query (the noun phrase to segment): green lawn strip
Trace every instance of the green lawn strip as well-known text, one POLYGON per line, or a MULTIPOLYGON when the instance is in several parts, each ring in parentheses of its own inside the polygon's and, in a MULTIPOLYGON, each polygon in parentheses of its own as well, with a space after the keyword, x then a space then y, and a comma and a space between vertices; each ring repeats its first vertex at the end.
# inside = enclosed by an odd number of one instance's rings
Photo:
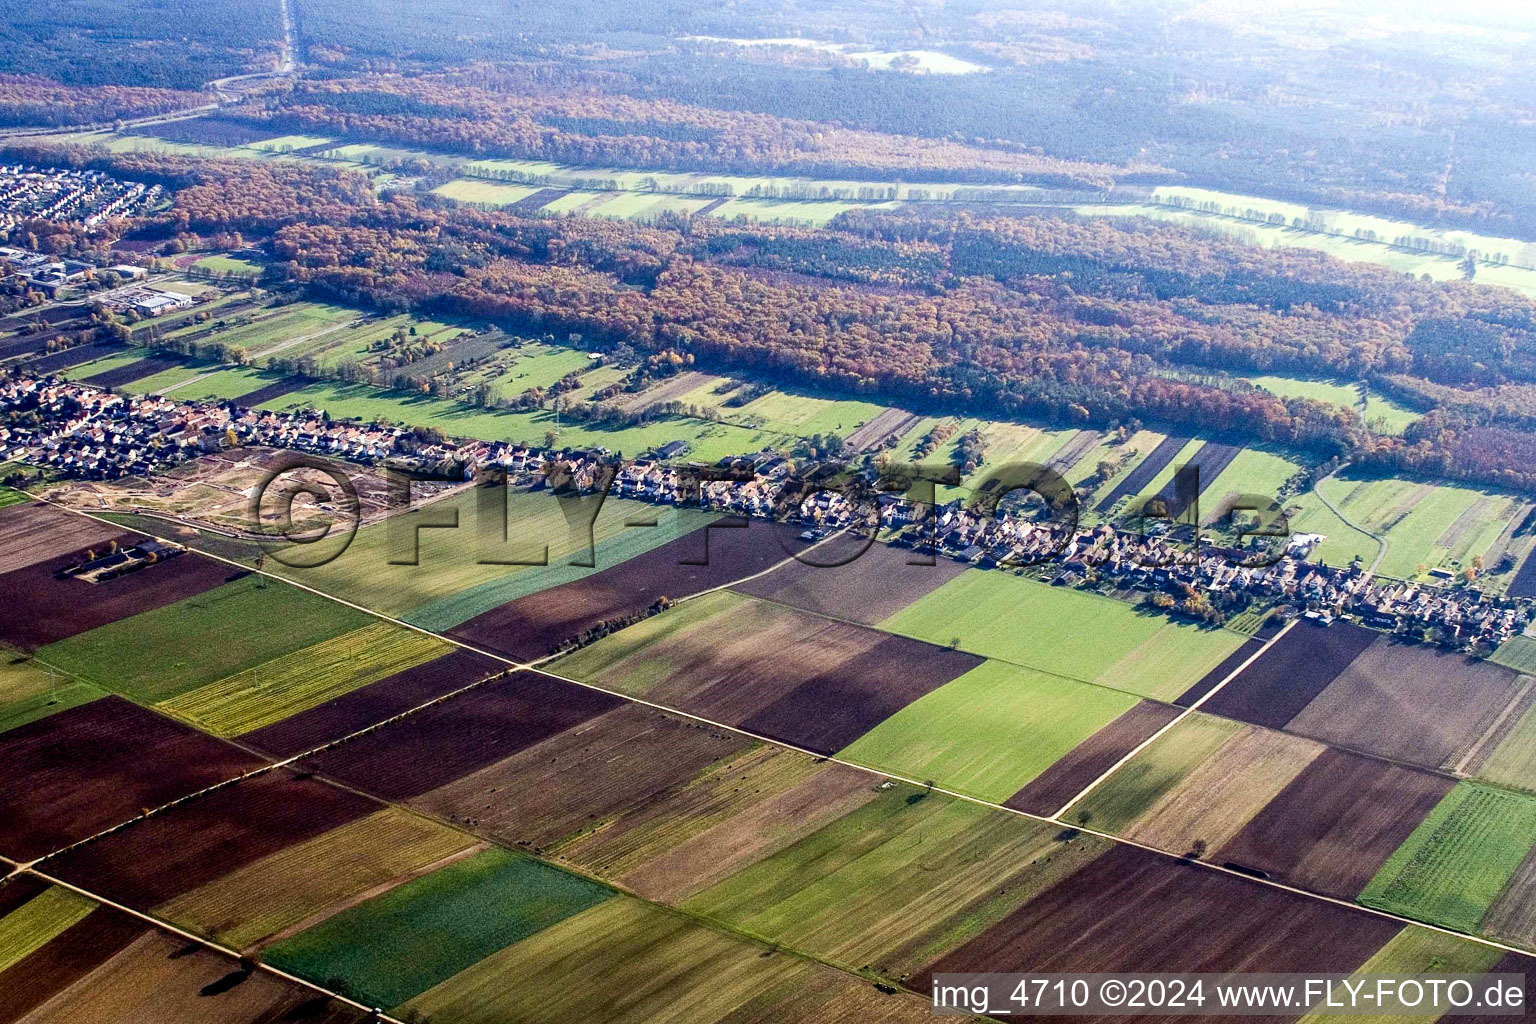
MULTIPOLYGON (((549 491, 490 490, 477 486, 441 498, 412 513, 360 529, 342 554, 316 568, 271 567, 287 578, 385 614, 405 618, 431 607, 424 619, 442 623, 462 607, 469 610, 466 618, 495 606, 482 604, 502 592, 512 594, 525 585, 520 576, 542 570, 558 572, 565 563, 590 555, 593 538, 600 549, 594 559, 600 568, 610 567, 632 546, 664 541, 672 532, 685 533, 689 522, 703 525, 704 515, 625 499, 590 496, 571 502, 558 501, 549 491), (415 530, 411 523, 454 523, 456 527, 415 530), (628 527, 631 522, 657 521, 658 527, 628 527), (537 562, 547 559, 549 566, 508 564, 514 562, 537 562), (604 550, 605 542, 618 538, 624 543, 604 550)), ((536 575, 527 585, 542 589, 536 575)))
POLYGON ((881 623, 881 628, 946 646, 957 640, 963 650, 1091 683, 1167 623, 1165 616, 1141 612, 1130 604, 1098 595, 1048 585, 1000 571, 971 570, 964 573, 881 623))
POLYGON ((230 400, 260 389, 284 379, 281 375, 251 367, 239 367, 229 365, 212 370, 205 369, 202 376, 176 388, 172 396, 182 401, 209 401, 230 400))
POLYGON ((1526 710, 1493 750, 1486 760, 1474 773, 1479 778, 1505 786, 1530 792, 1536 792, 1536 706, 1526 710))
MULTIPOLYGON (((172 389, 196 377, 216 371, 219 364, 205 361, 189 361, 180 365, 172 367, 122 386, 121 390, 138 395, 149 395, 172 389)), ((177 390, 173 392, 175 398, 184 401, 185 397, 177 390)))
POLYGON ((1536 798, 1465 781, 1452 790, 1387 861, 1358 898, 1364 904, 1466 932, 1476 932, 1486 912, 1536 842, 1536 798))
POLYGON ((0 509, 19 504, 23 504, 31 500, 31 496, 24 492, 0 485, 0 509))
MULTIPOLYGON (((1353 973, 1351 982, 1365 982, 1374 991, 1375 978, 1382 975, 1475 974, 1489 971, 1503 953, 1499 949, 1419 926, 1410 925, 1405 927, 1353 973)), ((1359 1019, 1353 1015, 1314 1010, 1301 1019, 1308 1024, 1352 1024, 1359 1019)), ((1372 1020, 1403 1024, 1424 1024, 1425 1015, 1372 1015, 1372 1020)), ((1346 998, 1342 989, 1335 989, 1335 1000, 1342 1003, 1346 998)))
POLYGON ((687 534, 718 518, 712 514, 669 508, 656 508, 656 527, 628 527, 597 542, 594 555, 583 546, 572 557, 585 559, 591 553, 594 566, 573 565, 572 558, 562 558, 551 551, 551 564, 510 569, 505 576, 429 602, 400 617, 405 621, 425 629, 441 632, 505 603, 576 580, 622 563, 687 534))
POLYGON ((179 602, 111 623, 41 648, 37 656, 41 661, 139 701, 152 704, 373 622, 371 617, 314 594, 255 576, 248 576, 179 602))
POLYGON ((344 992, 372 1006, 395 1007, 506 947, 616 895, 607 887, 507 851, 491 849, 409 882, 385 894, 344 911, 266 950, 262 959, 270 965, 320 983, 345 982, 344 992))
POLYGON ((935 779, 941 786, 997 803, 1006 799, 1082 741, 1138 702, 1132 696, 991 660, 903 708, 840 752, 840 758, 917 779, 935 779))
POLYGON ((325 410, 333 419, 357 418, 367 421, 382 419, 414 426, 437 427, 454 436, 542 445, 551 431, 558 445, 579 447, 600 446, 628 455, 636 455, 678 439, 688 444, 690 457, 705 461, 761 450, 765 445, 783 443, 783 434, 676 416, 662 417, 641 425, 609 427, 572 421, 548 409, 520 412, 483 409, 447 399, 370 387, 327 382, 318 383, 262 404, 262 408, 280 411, 309 407, 325 410))
POLYGON ((89 362, 61 369, 57 373, 64 378, 76 381, 125 366, 148 357, 153 353, 147 348, 134 346, 120 352, 104 356, 89 362))
POLYGON ((1094 681, 1099 685, 1165 701, 1172 701, 1217 665, 1243 642, 1244 637, 1235 631, 1201 626, 1192 623, 1171 621, 1164 623, 1149 637, 1108 668, 1094 681))
POLYGON ((893 975, 915 967, 903 952, 920 946, 932 953, 954 948, 1102 849, 1104 843, 1048 824, 996 813, 984 806, 899 784, 870 803, 689 900, 683 907, 769 941, 781 942, 852 969, 870 968, 893 975))
POLYGON ((750 614, 754 601, 726 590, 720 590, 681 603, 675 607, 616 632, 559 660, 554 671, 566 677, 586 682, 596 682, 632 695, 642 695, 652 685, 671 674, 672 666, 668 656, 669 641, 686 633, 706 629, 718 638, 727 630, 751 630, 755 623, 738 621, 750 614))
POLYGON ((1500 646, 1488 660, 1520 672, 1536 674, 1536 638, 1521 634, 1513 637, 1500 646))
POLYGON ((224 737, 240 735, 292 716, 386 677, 402 672, 448 653, 452 645, 433 636, 369 618, 371 623, 156 703, 153 707, 203 730, 224 737))
POLYGON ((1243 727, 1240 723, 1198 713, 1184 719, 1117 770, 1081 800, 1071 806, 1064 816, 1067 820, 1080 821, 1104 832, 1119 833, 1185 778, 1195 767, 1218 749, 1243 727))
POLYGON ((0 919, 0 973, 14 965, 83 918, 98 906, 96 902, 64 888, 52 886, 0 919))
POLYGON ((536 1021, 540 1024, 590 1024, 599 1020, 655 1024, 691 1024, 804 1019, 774 1014, 732 1013, 738 1008, 788 985, 798 990, 831 972, 790 954, 774 952, 736 936, 641 901, 621 897, 600 903, 498 952, 435 986, 396 1011, 398 1015, 420 1012, 420 1019, 465 1024, 505 1024, 536 1021))

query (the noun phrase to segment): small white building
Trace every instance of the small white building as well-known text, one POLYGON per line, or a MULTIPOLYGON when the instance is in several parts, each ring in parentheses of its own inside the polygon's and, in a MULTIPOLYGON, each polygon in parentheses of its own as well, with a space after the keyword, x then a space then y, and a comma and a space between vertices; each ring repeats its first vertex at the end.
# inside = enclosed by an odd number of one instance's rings
POLYGON ((132 308, 141 315, 147 317, 155 317, 170 312, 190 308, 195 302, 191 296, 173 291, 165 290, 163 291, 150 291, 134 301, 132 308))

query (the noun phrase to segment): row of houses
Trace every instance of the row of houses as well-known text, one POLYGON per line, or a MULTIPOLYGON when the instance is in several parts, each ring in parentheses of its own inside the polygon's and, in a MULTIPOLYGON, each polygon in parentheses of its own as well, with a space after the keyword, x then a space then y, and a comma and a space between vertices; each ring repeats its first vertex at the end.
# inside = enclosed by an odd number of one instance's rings
POLYGON ((27 220, 78 221, 89 227, 107 220, 137 216, 163 199, 162 186, 123 181, 97 171, 80 171, 52 168, 35 168, 22 165, 0 165, 0 227, 10 227, 27 220))
POLYGON ((1442 588, 1374 577, 1357 567, 1328 567, 1306 561, 1317 536, 1299 536, 1269 564, 1258 564, 1252 551, 1189 545, 1168 535, 1145 535, 1104 524, 1084 529, 966 506, 958 501, 935 507, 881 492, 873 470, 852 477, 852 488, 830 470, 802 472, 780 454, 768 449, 708 466, 680 466, 657 457, 620 462, 601 449, 551 451, 521 444, 426 439, 409 428, 331 420, 316 412, 285 413, 179 401, 163 396, 125 396, 54 378, 7 377, 0 381, 0 411, 37 412, 38 427, 0 427, 0 460, 19 459, 73 476, 102 479, 149 472, 237 444, 272 446, 370 465, 382 463, 414 472, 467 479, 491 471, 517 486, 599 490, 636 500, 797 522, 812 539, 859 523, 882 529, 897 542, 988 569, 1036 572, 1056 584, 1169 596, 1156 602, 1174 611, 1207 616, 1217 607, 1287 604, 1323 623, 1345 615, 1382 629, 1412 632, 1436 631, 1443 643, 1464 648, 1496 645, 1529 625, 1535 605, 1527 600, 1496 598, 1473 587, 1442 588))

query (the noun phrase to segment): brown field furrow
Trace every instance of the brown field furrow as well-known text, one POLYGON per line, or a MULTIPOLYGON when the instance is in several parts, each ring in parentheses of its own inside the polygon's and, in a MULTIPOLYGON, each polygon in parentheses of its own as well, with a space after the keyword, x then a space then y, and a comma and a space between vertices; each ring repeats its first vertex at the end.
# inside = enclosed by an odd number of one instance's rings
POLYGON ((638 705, 627 704, 575 726, 489 766, 417 798, 417 805, 451 819, 469 822, 479 833, 537 850, 589 828, 690 779, 720 759, 739 755, 752 742, 746 738, 638 705))
MULTIPOLYGON (((54 572, 78 562, 78 551, 48 559, 17 570, 0 574, 0 592, 8 597, 0 606, 0 640, 25 648, 39 647, 116 620, 184 599, 226 582, 240 572, 226 565, 188 552, 121 577, 93 584, 76 578, 55 578, 54 572)), ((119 546, 127 547, 142 539, 141 535, 118 533, 119 546)))
POLYGON ((1536 946, 1536 850, 1533 850, 1524 860, 1495 902, 1490 906, 1482 922, 1483 933, 1511 943, 1527 947, 1536 946))
POLYGON ((830 763, 804 782, 757 802, 682 843, 661 856, 619 878, 621 883, 644 897, 671 903, 681 902, 746 867, 776 853, 874 799, 879 793, 875 779, 865 771, 830 763))
POLYGON ((1126 846, 1117 846, 955 951, 930 964, 907 983, 918 992, 928 992, 935 972, 1352 972, 1401 929, 1400 923, 1305 896, 1262 886, 1126 846))
POLYGON ((1173 721, 1180 714, 1177 708, 1144 700, 1098 730, 1007 800, 1005 806, 1037 815, 1054 815, 1073 798, 1159 729, 1173 721))
POLYGON ((0 573, 10 573, 48 559, 97 545, 105 545, 109 539, 123 534, 120 528, 42 504, 23 504, 0 510, 0 573))
POLYGON ((302 761, 304 767, 389 800, 406 800, 437 789, 622 705, 623 699, 531 672, 521 672, 492 681, 302 761))
POLYGON ((1322 744, 1251 726, 1241 729, 1143 814, 1124 832, 1128 838, 1181 855, 1201 841, 1211 850, 1225 843, 1326 749, 1322 744))
POLYGON ((863 452, 894 436, 898 437, 906 432, 919 419, 917 415, 895 408, 885 408, 882 412, 848 435, 845 441, 845 448, 854 452, 863 452))
POLYGON ((1285 726, 1289 731, 1431 769, 1455 764, 1488 729, 1515 694, 1521 677, 1507 668, 1428 645, 1406 644, 1381 636, 1285 726))
POLYGON ((1189 437, 1168 436, 1162 441, 1123 478, 1095 507, 1095 511, 1101 513, 1107 512, 1122 498, 1140 493, 1190 441, 1189 437))
POLYGON ((64 369, 125 351, 126 346, 116 341, 75 346, 37 357, 26 364, 26 371, 36 374, 49 374, 64 369))
POLYGON ((235 961, 207 951, 184 952, 187 944, 166 933, 151 929, 92 972, 23 1017, 20 1024, 76 1024, 89 1021, 93 1024, 174 1024, 192 1021, 205 1024, 252 1024, 295 1019, 294 1012, 304 1007, 303 1019, 333 1022, 361 1020, 362 1013, 324 999, 316 1003, 313 991, 261 970, 242 975, 235 961))
POLYGON ((1342 622, 1325 628, 1304 625, 1294 628, 1201 707, 1204 712, 1281 730, 1379 637, 1378 633, 1342 622))
POLYGON ((1383 863, 1455 784, 1450 778, 1328 748, 1289 784, 1230 841, 1210 857, 1215 862, 1234 862, 1288 882, 1345 899, 1354 899, 1383 863))
POLYGON ((150 926, 130 916, 106 907, 100 907, 7 970, 0 980, 0 1022, 7 1024, 22 1019, 34 1009, 48 1002, 146 933, 150 926))
POLYGON ((810 780, 832 768, 801 753, 766 744, 757 744, 729 762, 713 766, 676 790, 666 792, 625 811, 597 829, 557 849, 559 857, 605 877, 619 877, 639 870, 713 827, 801 785, 816 786, 810 780))
POLYGON ((1237 648, 1220 663, 1177 698, 1174 702, 1179 707, 1191 707, 1257 653, 1261 650, 1264 641, 1257 638, 1252 638, 1237 648))
POLYGON ((845 566, 817 567, 796 560, 763 576, 732 588, 738 592, 778 602, 803 610, 870 625, 877 624, 966 571, 966 564, 947 558, 933 559, 934 564, 909 564, 924 558, 914 550, 875 542, 845 566))
POLYGON ((81 379, 82 383, 102 388, 115 388, 183 364, 176 358, 151 357, 137 360, 81 379))
POLYGON ((619 402, 622 409, 627 412, 637 412, 654 405, 674 400, 705 385, 715 378, 698 371, 686 371, 619 402))
POLYGON ((142 808, 157 806, 237 776, 264 763, 255 756, 113 695, 16 728, 0 736, 0 851, 18 861, 29 861, 136 816, 142 808))
POLYGON ((1090 451, 1096 447, 1104 438, 1104 434, 1098 430, 1082 429, 1064 444, 1048 461, 1046 465, 1056 473, 1064 476, 1090 451))
POLYGON ((325 744, 382 721, 504 670, 505 663, 461 648, 434 660, 377 681, 329 702, 242 736, 241 743, 283 758, 292 756, 325 744))
MULTIPOLYGON (((757 519, 745 527, 712 524, 622 563, 578 580, 507 603, 455 627, 449 635, 472 645, 523 661, 540 658, 593 626, 626 616, 639 615, 663 597, 675 599, 730 584, 763 571, 789 557, 771 525, 757 519)), ((790 543, 790 550, 807 545, 790 543)))
POLYGON ((45 861, 47 873, 128 906, 143 908, 158 906, 292 844, 312 837, 379 809, 372 800, 281 768, 197 797, 45 861))

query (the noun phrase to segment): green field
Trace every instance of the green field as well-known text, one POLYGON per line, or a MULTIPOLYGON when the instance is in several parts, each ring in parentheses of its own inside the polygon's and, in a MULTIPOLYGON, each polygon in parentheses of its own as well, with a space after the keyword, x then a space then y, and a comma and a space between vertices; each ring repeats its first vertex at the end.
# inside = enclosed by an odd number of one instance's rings
POLYGON ((0 973, 12 966, 82 919, 99 905, 95 902, 61 887, 51 886, 0 919, 0 973))
POLYGON ((360 904, 266 950, 264 960, 271 965, 321 983, 341 979, 355 999, 380 1007, 395 1007, 504 948, 616 895, 611 889, 504 850, 490 849, 407 883, 383 895, 360 904))
POLYGON ((586 573, 569 562, 590 559, 589 541, 595 537, 598 548, 594 561, 600 570, 702 525, 713 517, 685 510, 669 509, 621 498, 607 498, 595 515, 596 496, 563 505, 547 491, 501 490, 506 503, 505 540, 500 519, 493 510, 482 518, 478 504, 488 494, 485 488, 470 488, 423 506, 418 519, 398 515, 393 521, 363 527, 341 555, 316 568, 272 567, 294 581, 426 628, 446 628, 507 601, 586 573), (412 530, 412 522, 453 522, 456 515, 458 528, 412 530), (548 566, 505 564, 516 561, 537 562, 547 558, 548 566), (658 522, 657 527, 629 527, 630 522, 658 522), (417 564, 390 564, 414 559, 417 564))
POLYGON ((546 1024, 701 1024, 801 1019, 748 1013, 738 1017, 731 1012, 789 984, 798 988, 820 973, 815 966, 791 954, 775 952, 635 899, 609 899, 492 955, 415 998, 398 1012, 421 1012, 421 1019, 459 1024, 507 1024, 518 1021, 546 1024))
POLYGON ((179 602, 111 623, 45 647, 37 653, 40 660, 136 700, 152 704, 373 622, 369 616, 305 591, 256 576, 248 576, 179 602))
POLYGON ((1481 765, 1472 772, 1479 778, 1515 789, 1536 792, 1536 707, 1524 712, 1481 765))
POLYGON ((967 940, 1104 849, 1104 842, 1017 816, 1000 814, 987 807, 898 784, 880 797, 766 859, 739 872, 684 904, 684 908, 774 942, 782 942, 849 968, 871 968, 894 977, 967 940))
POLYGON ((840 758, 917 779, 934 779, 943 787, 1001 803, 1088 736, 1136 704, 1135 697, 998 662, 987 662, 902 709, 839 753, 840 758))
MULTIPOLYGON (((1499 949, 1422 927, 1410 925, 1405 927, 1354 972, 1351 981, 1374 985, 1374 978, 1383 975, 1407 975, 1456 973, 1475 974, 1489 971, 1502 955, 1499 949)), ((1353 1015, 1314 1010, 1301 1019, 1308 1024, 1352 1024, 1357 1018, 1353 1015)), ((1425 1016, 1397 1016, 1372 1014, 1373 1020, 1401 1024, 1425 1021, 1425 1016)), ((1342 1002, 1346 997, 1341 990, 1335 999, 1342 1002)))
POLYGON ((60 370, 58 375, 76 381, 122 367, 148 357, 152 354, 148 348, 134 346, 121 351, 81 364, 60 370))
POLYGON ((612 498, 613 509, 606 504, 596 526, 597 543, 590 553, 582 535, 568 535, 568 543, 551 546, 549 565, 528 566, 418 606, 403 616, 403 620, 429 630, 443 631, 509 601, 576 580, 627 561, 700 528, 718 518, 710 513, 667 507, 647 506, 643 509, 631 507, 642 503, 612 498), (629 516, 656 520, 656 527, 627 527, 622 524, 629 516), (591 565, 574 565, 575 560, 586 560, 590 554, 591 565))
POLYGON ((942 645, 956 644, 960 649, 1050 673, 1163 700, 1172 700, 1239 645, 1242 638, 1231 632, 1179 623, 1114 599, 1041 583, 1001 571, 979 570, 966 572, 881 623, 883 629, 942 645))
POLYGON ((95 700, 105 695, 104 690, 59 671, 52 671, 30 659, 0 649, 0 706, 0 733, 10 730, 48 716, 95 700))
POLYGON ((854 400, 824 398, 805 394, 771 391, 740 406, 731 407, 725 404, 732 393, 716 393, 717 381, 713 381, 681 397, 683 403, 717 410, 721 416, 732 422, 753 425, 789 435, 807 437, 817 434, 834 434, 845 438, 860 426, 879 415, 886 407, 878 404, 854 400))
POLYGON ((1358 898, 1364 904, 1466 932, 1477 932, 1484 916, 1536 842, 1536 798, 1464 781, 1451 791, 1387 861, 1358 898))
POLYGON ((193 265, 197 269, 225 275, 253 278, 259 277, 266 269, 263 265, 244 259, 223 255, 212 255, 199 260, 193 265))
MULTIPOLYGON (((1264 375, 1243 378, 1277 396, 1305 398, 1361 412, 1361 394, 1359 384, 1339 380, 1302 378, 1277 375, 1264 375)), ((1379 433, 1399 434, 1423 415, 1390 399, 1368 391, 1363 412, 1365 422, 1379 433)))
POLYGON ((162 371, 123 385, 120 390, 134 394, 147 395, 169 392, 179 399, 185 398, 178 388, 197 378, 218 371, 218 364, 201 361, 187 361, 181 365, 172 367, 162 371))
POLYGON ((603 447, 633 456, 677 439, 689 444, 688 458, 712 463, 725 456, 754 452, 783 438, 772 432, 680 417, 664 417, 638 426, 612 428, 561 419, 551 410, 516 412, 483 409, 441 398, 338 383, 318 383, 261 405, 278 411, 308 407, 324 410, 334 419, 385 420, 417 426, 438 427, 453 436, 524 443, 543 447, 547 433, 554 432, 559 447, 603 447))
POLYGON ((1224 497, 1229 494, 1250 494, 1278 500, 1283 485, 1299 472, 1302 467, 1288 458, 1265 450, 1245 448, 1233 460, 1207 487, 1201 497, 1202 518, 1210 519, 1217 513, 1224 497))
MULTIPOLYGON (((1378 570, 1383 575, 1407 579, 1421 577, 1418 566, 1456 571, 1471 566, 1474 557, 1488 552, 1523 503, 1507 495, 1457 486, 1427 484, 1400 478, 1364 478, 1335 476, 1319 484, 1323 494, 1339 508, 1345 517, 1367 529, 1385 535, 1389 549, 1378 570)), ((1312 517, 1303 514, 1291 523, 1299 532, 1328 532, 1311 528, 1312 517)), ((1326 543, 1321 550, 1325 561, 1336 565, 1346 560, 1331 555, 1326 543)))
POLYGON ((156 709, 218 736, 235 736, 269 725, 386 677, 439 657, 453 648, 444 640, 385 622, 376 621, 156 703, 156 709))
POLYGON ((1500 646, 1488 660, 1523 673, 1536 674, 1536 638, 1521 634, 1513 637, 1500 646))
POLYGON ((450 181, 434 189, 435 193, 456 201, 494 206, 504 206, 511 205, 538 192, 540 188, 532 186, 501 184, 477 179, 467 178, 450 181))
POLYGON ((1243 727, 1238 723, 1197 712, 1185 718, 1130 760, 1083 798, 1069 808, 1064 817, 1106 832, 1119 833, 1188 775, 1199 763, 1212 754, 1243 727))
POLYGON ((171 395, 182 401, 216 401, 233 399, 252 392, 283 379, 280 375, 256 368, 225 365, 214 369, 205 370, 203 375, 177 386, 171 395))

